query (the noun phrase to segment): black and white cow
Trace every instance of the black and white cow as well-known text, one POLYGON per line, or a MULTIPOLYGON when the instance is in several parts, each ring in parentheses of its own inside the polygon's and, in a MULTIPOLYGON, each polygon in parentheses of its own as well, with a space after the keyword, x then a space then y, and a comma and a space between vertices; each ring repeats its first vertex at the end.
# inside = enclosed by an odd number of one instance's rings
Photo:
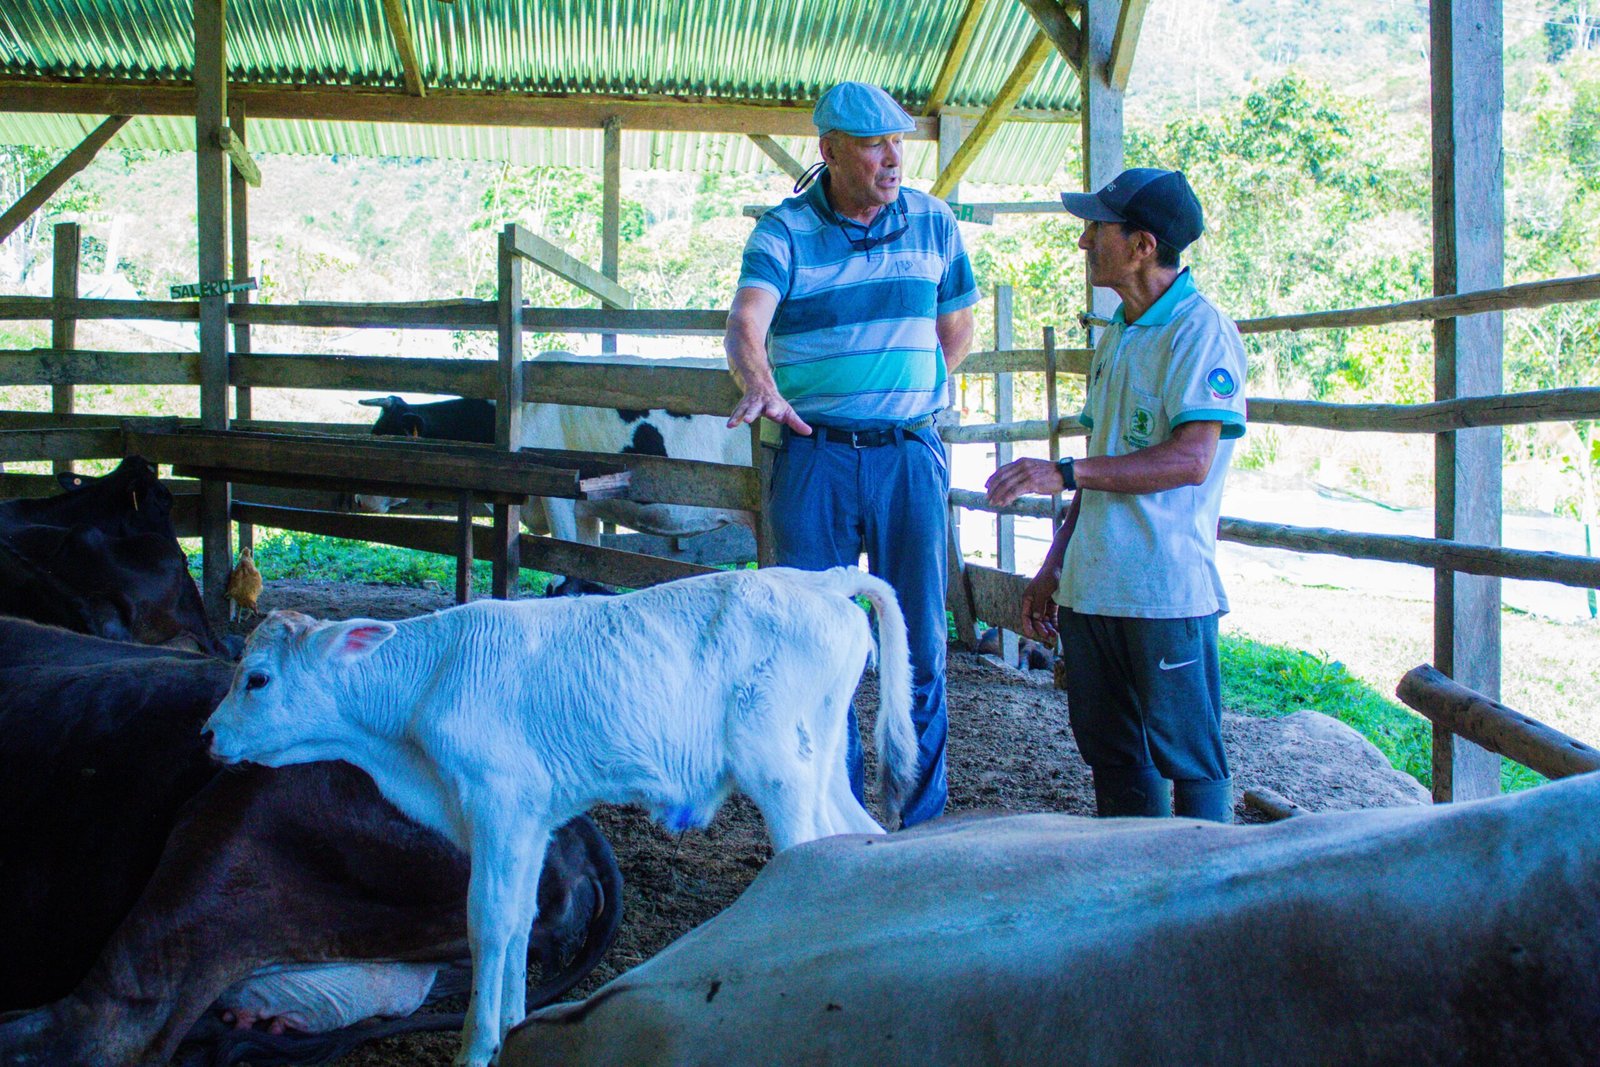
MULTIPOLYGON (((522 447, 614 454, 646 455, 747 466, 752 461, 749 430, 729 430, 720 416, 676 414, 662 409, 644 410, 531 403, 523 406, 522 447)), ((600 520, 661 537, 691 536, 731 525, 750 525, 750 516, 745 512, 620 499, 581 502, 546 498, 541 509, 528 509, 523 520, 538 530, 536 511, 544 511, 545 527, 556 538, 597 543, 600 520)), ((492 401, 461 399, 414 405, 392 395, 360 402, 384 410, 372 431, 380 435, 402 435, 441 440, 488 441, 494 440, 494 405, 492 401)), ((359 496, 356 504, 365 510, 386 511, 400 503, 390 498, 359 496)), ((580 359, 565 353, 545 353, 545 360, 574 361, 580 359)), ((615 356, 595 362, 616 362, 615 356)))

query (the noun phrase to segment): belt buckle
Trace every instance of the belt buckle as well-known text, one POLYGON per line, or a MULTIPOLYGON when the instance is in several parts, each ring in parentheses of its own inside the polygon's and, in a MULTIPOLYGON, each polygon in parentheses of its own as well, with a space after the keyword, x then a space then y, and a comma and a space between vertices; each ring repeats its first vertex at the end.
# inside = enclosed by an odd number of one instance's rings
POLYGON ((853 448, 859 450, 868 446, 864 444, 862 438, 867 431, 852 430, 847 432, 849 432, 851 444, 853 448))

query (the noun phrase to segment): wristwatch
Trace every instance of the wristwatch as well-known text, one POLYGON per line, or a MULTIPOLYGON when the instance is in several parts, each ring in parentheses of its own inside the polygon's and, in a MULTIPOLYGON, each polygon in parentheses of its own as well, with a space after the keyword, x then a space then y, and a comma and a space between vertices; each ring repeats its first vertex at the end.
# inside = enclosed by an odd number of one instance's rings
POLYGON ((1055 466, 1062 479, 1065 491, 1076 491, 1078 487, 1073 468, 1074 459, 1069 457, 1057 461, 1055 466))

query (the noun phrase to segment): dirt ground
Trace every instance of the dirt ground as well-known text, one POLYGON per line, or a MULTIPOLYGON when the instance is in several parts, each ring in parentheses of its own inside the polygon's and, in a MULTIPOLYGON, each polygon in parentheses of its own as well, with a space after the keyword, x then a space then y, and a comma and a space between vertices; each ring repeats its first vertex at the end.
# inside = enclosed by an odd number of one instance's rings
MULTIPOLYGON (((1052 811, 1092 815, 1092 788, 1068 728, 1064 696, 1054 689, 1048 671, 1020 672, 953 648, 950 661, 949 811, 1052 811)), ((593 816, 613 843, 625 881, 622 931, 604 963, 573 995, 583 997, 731 904, 771 856, 758 813, 744 798, 734 797, 707 831, 673 835, 630 808, 601 808, 593 816)), ((1424 803, 1427 795, 1413 780, 1392 770, 1368 742, 1336 721, 1309 711, 1273 721, 1227 714, 1224 731, 1238 796, 1251 787, 1268 787, 1312 811, 1424 803)), ((320 618, 402 618, 450 606, 448 593, 396 587, 272 581, 261 599, 262 609, 292 608, 320 618)), ((455 1034, 411 1035, 370 1045, 338 1061, 347 1067, 447 1067, 456 1048, 455 1034)), ((856 699, 867 723, 877 698, 870 673, 856 699)), ((1256 818, 1241 802, 1235 812, 1241 822, 1256 818)))

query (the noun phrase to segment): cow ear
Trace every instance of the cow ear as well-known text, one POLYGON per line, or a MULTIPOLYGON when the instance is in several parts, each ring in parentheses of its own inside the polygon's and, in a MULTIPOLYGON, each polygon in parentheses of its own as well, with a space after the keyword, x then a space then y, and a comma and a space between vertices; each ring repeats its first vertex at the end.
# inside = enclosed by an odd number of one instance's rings
POLYGON ((324 623, 312 636, 319 657, 342 663, 353 663, 368 656, 380 645, 394 635, 396 628, 392 623, 368 619, 356 619, 339 622, 324 623))

